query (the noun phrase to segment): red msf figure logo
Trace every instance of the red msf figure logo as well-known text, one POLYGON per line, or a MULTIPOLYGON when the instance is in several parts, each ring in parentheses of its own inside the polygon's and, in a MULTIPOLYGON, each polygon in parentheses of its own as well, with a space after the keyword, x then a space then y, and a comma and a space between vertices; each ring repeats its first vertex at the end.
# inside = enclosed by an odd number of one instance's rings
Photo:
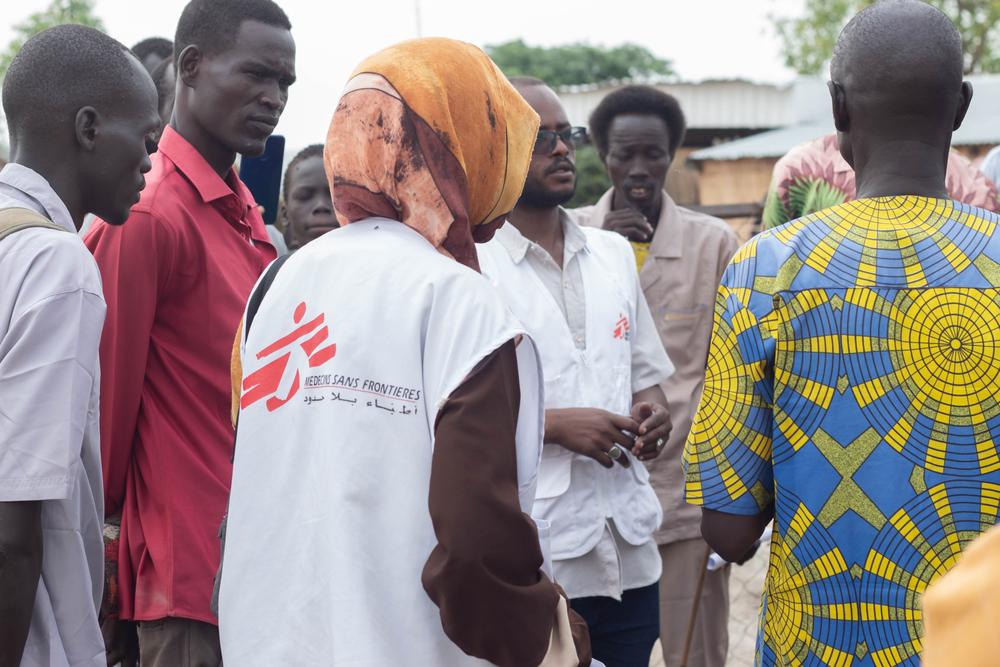
POLYGON ((630 336, 630 324, 627 316, 621 313, 619 318, 615 325, 613 333, 614 338, 620 340, 629 340, 630 336))
MULTIPOLYGON (((320 314, 263 349, 255 356, 260 361, 275 354, 286 348, 292 348, 244 378, 242 386, 241 408, 245 408, 267 397, 266 406, 268 411, 272 412, 291 400, 300 389, 300 363, 292 364, 296 370, 290 383, 282 383, 285 372, 294 353, 297 358, 305 355, 309 368, 318 367, 333 358, 336 353, 336 344, 321 347, 329 337, 329 328, 324 323, 326 315, 320 314)), ((307 306, 303 301, 296 308, 293 315, 294 323, 299 325, 305 317, 307 306)))

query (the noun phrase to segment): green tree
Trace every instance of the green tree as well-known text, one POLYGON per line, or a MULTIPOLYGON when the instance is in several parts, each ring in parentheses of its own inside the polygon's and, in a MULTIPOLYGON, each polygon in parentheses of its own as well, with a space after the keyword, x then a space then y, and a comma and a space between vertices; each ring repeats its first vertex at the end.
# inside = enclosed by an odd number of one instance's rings
MULTIPOLYGON (((786 66, 802 74, 813 75, 822 73, 831 56, 840 31, 852 15, 864 7, 874 4, 875 0, 805 0, 803 15, 795 17, 771 17, 779 37, 786 66)), ((1000 0, 925 0, 930 4, 938 8, 951 18, 961 32, 965 53, 965 73, 989 73, 1000 72, 1000 0)))
POLYGON ((551 47, 532 46, 518 39, 500 44, 486 46, 486 51, 507 76, 532 76, 543 80, 552 87, 582 84, 593 84, 616 80, 656 78, 666 78, 674 74, 670 61, 658 57, 643 46, 628 43, 609 48, 581 42, 551 47))
MULTIPOLYGON (((15 36, 0 55, 0 81, 1 83, 13 59, 30 37, 47 28, 57 25, 69 23, 85 25, 104 30, 103 22, 94 14, 93 0, 52 0, 47 8, 32 14, 25 20, 14 26, 15 36)), ((0 126, 0 156, 7 157, 8 149, 6 144, 7 134, 4 128, 0 126)))
POLYGON ((576 157, 577 181, 577 188, 572 200, 565 205, 569 208, 574 208, 593 204, 612 186, 605 167, 593 145, 587 145, 578 149, 576 157))

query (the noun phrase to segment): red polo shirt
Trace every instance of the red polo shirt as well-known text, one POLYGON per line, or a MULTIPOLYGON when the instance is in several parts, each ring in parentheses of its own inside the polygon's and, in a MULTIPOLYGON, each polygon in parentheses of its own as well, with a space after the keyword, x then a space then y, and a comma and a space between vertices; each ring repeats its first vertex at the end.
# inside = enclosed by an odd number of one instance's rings
POLYGON ((106 514, 122 516, 119 579, 122 618, 140 620, 179 617, 217 623, 209 605, 214 576, 220 560, 218 531, 226 506, 230 484, 233 432, 230 419, 230 352, 248 295, 260 274, 276 254, 254 200, 232 169, 223 180, 185 139, 168 126, 162 136, 145 189, 125 225, 117 227, 97 221, 84 239, 100 266, 108 309, 101 347, 101 437, 106 514))

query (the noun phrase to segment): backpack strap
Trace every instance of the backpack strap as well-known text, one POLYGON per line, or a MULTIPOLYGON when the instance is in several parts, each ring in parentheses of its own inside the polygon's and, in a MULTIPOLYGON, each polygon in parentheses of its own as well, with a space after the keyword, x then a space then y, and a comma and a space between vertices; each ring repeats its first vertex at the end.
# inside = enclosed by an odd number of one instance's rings
POLYGON ((291 254, 287 254, 275 260, 268 268, 256 289, 249 298, 247 308, 245 329, 243 333, 245 339, 249 332, 250 328, 264 297, 270 288, 283 264, 287 261, 291 254))
MULTIPOLYGON (((245 341, 250 328, 264 297, 276 278, 278 271, 292 254, 287 254, 275 260, 268 268, 254 291, 249 298, 245 320, 245 328, 241 335, 245 341)), ((218 617, 219 596, 223 571, 222 558, 214 578, 210 606, 211 611, 218 617)), ((218 532, 221 554, 224 555, 228 520, 228 500, 227 507, 218 532)), ((238 429, 238 411, 236 414, 234 429, 233 451, 231 462, 235 461, 235 450, 236 436, 238 429)), ((234 396, 234 407, 236 400, 234 396)))
POLYGON ((60 231, 68 231, 62 227, 52 222, 43 216, 29 209, 17 207, 0 210, 0 241, 14 233, 29 228, 45 228, 60 231))

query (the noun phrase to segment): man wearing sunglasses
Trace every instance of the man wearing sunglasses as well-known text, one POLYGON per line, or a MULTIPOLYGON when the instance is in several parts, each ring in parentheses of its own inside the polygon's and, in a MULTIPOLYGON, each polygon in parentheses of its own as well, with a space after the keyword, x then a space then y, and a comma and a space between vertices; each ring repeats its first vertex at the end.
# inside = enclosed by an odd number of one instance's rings
POLYGON ((594 658, 610 667, 646 665, 658 634, 658 582, 661 573, 660 556, 652 537, 663 515, 643 462, 657 457, 669 437, 671 422, 660 383, 673 371, 640 288, 632 250, 621 235, 597 229, 584 229, 572 221, 561 206, 573 196, 576 182, 575 151, 586 139, 586 129, 571 126, 556 93, 536 79, 516 78, 511 80, 540 117, 540 128, 522 195, 507 222, 479 252, 482 273, 492 281, 539 348, 545 379, 545 439, 533 515, 544 526, 548 521, 554 578, 565 590, 573 609, 589 623, 594 658))

